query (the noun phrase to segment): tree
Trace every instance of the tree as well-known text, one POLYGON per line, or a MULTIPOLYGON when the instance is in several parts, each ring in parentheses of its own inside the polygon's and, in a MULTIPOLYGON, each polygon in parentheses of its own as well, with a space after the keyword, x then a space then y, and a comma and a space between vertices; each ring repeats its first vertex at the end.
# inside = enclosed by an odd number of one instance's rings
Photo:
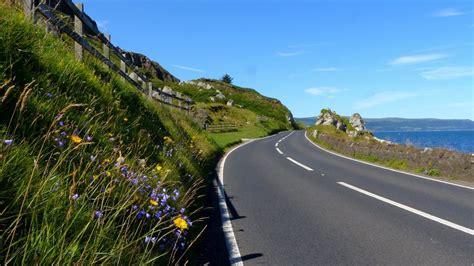
POLYGON ((233 79, 230 75, 226 74, 221 78, 221 82, 222 81, 228 84, 232 84, 233 79))

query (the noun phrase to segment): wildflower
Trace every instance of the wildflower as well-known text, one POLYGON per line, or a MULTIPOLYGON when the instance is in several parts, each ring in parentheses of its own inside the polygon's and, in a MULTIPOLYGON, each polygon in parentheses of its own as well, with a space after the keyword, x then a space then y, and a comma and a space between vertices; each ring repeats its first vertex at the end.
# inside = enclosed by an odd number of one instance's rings
POLYGON ((3 143, 6 145, 11 145, 13 143, 13 139, 6 139, 8 140, 4 140, 3 143))
POLYGON ((162 166, 158 164, 155 166, 155 170, 158 172, 162 170, 162 166))
POLYGON ((106 175, 107 177, 111 177, 112 175, 113 174, 109 171, 106 171, 106 175))
POLYGON ((95 218, 99 219, 103 217, 103 212, 102 212, 98 210, 97 212, 96 210, 94 214, 95 218))
POLYGON ((143 218, 143 215, 144 217, 147 213, 143 210, 142 210, 140 211, 139 211, 136 218, 139 219, 143 218))
POLYGON ((53 96, 53 94, 49 92, 47 94, 46 92, 46 96, 49 98, 52 98, 53 96))
POLYGON ((81 143, 82 141, 82 140, 79 136, 75 135, 71 135, 70 140, 71 138, 71 141, 77 144, 81 143))
POLYGON ((129 118, 125 117, 122 119, 126 122, 129 120, 127 119, 129 118))
POLYGON ((175 226, 181 230, 185 230, 188 229, 188 225, 186 221, 187 220, 185 220, 181 217, 177 217, 173 222, 175 226))
POLYGON ((171 137, 167 136, 165 136, 164 139, 165 144, 168 145, 172 143, 173 141, 171 137))
POLYGON ((98 175, 93 175, 92 177, 95 182, 99 177, 98 175))
POLYGON ((94 162, 96 160, 97 156, 91 155, 90 158, 91 161, 94 162))
POLYGON ((149 201, 151 205, 156 206, 159 204, 158 202, 152 199, 149 201))
POLYGON ((64 137, 68 134, 64 131, 63 131, 59 134, 64 137))
POLYGON ((71 195, 71 199, 73 200, 77 200, 79 198, 79 194, 75 193, 72 197, 71 195))
POLYGON ((153 242, 152 243, 154 244, 155 243, 157 239, 156 237, 146 236, 145 239, 145 243, 153 242))
POLYGON ((182 214, 185 212, 185 208, 181 208, 180 211, 181 215, 182 214))
POLYGON ((64 122, 63 121, 59 121, 59 123, 58 123, 60 127, 64 127, 64 122))
POLYGON ((139 182, 138 179, 134 178, 135 179, 131 179, 130 182, 133 184, 131 185, 136 185, 134 186, 138 185, 139 182))
POLYGON ((93 141, 92 140, 92 137, 90 136, 86 136, 86 140, 89 142, 93 141))

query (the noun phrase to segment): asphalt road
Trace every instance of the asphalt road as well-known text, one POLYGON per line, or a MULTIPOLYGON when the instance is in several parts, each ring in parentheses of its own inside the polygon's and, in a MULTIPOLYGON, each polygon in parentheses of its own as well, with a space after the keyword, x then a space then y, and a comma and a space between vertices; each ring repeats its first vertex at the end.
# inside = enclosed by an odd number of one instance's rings
POLYGON ((282 141, 278 141, 291 133, 286 132, 247 144, 231 153, 226 160, 224 167, 224 186, 228 200, 227 204, 231 217, 231 221, 243 263, 247 265, 259 264, 274 265, 372 265, 376 264, 393 265, 474 265, 474 190, 424 179, 371 166, 336 156, 314 146, 305 137, 303 131, 296 131, 282 141))

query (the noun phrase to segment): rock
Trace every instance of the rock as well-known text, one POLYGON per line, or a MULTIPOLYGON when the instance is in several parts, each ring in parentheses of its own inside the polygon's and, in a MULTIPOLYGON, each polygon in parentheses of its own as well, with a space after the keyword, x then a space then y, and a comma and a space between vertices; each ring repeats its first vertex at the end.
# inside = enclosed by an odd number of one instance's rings
POLYGON ((347 126, 341 121, 337 121, 336 127, 337 129, 345 132, 347 128, 347 126))
POLYGON ((170 87, 166 86, 161 90, 164 92, 169 94, 173 94, 173 91, 170 87))
POLYGON ((215 102, 215 98, 211 96, 210 98, 209 96, 209 98, 211 102, 215 102))
POLYGON ((349 122, 356 131, 367 131, 365 125, 365 121, 364 121, 359 113, 354 113, 350 118, 349 122))
POLYGON ((234 101, 230 99, 230 100, 227 101, 226 105, 229 106, 233 106, 234 101))
POLYGON ((226 98, 224 94, 220 93, 219 92, 216 96, 215 94, 215 98, 222 100, 224 100, 226 98))
POLYGON ((316 121, 316 125, 329 125, 336 126, 338 121, 335 113, 333 113, 330 109, 326 109, 329 111, 323 113, 318 116, 316 121))
POLYGON ((318 136, 318 131, 316 130, 314 130, 312 136, 314 137, 312 138, 317 138, 318 136))

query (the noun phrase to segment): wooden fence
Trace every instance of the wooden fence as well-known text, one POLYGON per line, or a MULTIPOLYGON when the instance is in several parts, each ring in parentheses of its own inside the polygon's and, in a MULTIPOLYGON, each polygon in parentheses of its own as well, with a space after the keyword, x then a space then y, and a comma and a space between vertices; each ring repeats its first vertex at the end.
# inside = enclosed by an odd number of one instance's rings
POLYGON ((218 132, 222 133, 223 132, 233 132, 238 131, 238 129, 237 125, 233 124, 223 124, 207 125, 207 123, 204 127, 207 131, 216 133, 218 132))
POLYGON ((70 0, 59 0, 68 6, 74 15, 74 30, 68 24, 55 14, 54 8, 46 4, 42 1, 40 2, 33 0, 23 0, 26 13, 36 22, 36 14, 38 13, 45 17, 48 23, 52 25, 75 41, 75 55, 77 60, 83 60, 83 51, 85 50, 105 64, 113 71, 122 77, 123 80, 127 81, 147 96, 161 103, 183 110, 190 111, 190 106, 193 102, 190 98, 184 97, 179 93, 170 90, 164 91, 158 88, 154 88, 152 84, 147 77, 138 72, 132 62, 124 57, 118 48, 112 44, 110 35, 104 34, 97 29, 94 24, 84 12, 84 5, 80 3, 75 4, 70 0), (102 44, 102 52, 99 51, 84 38, 84 33, 85 29, 93 34, 102 44), (117 66, 110 58, 111 52, 119 58, 121 66, 117 66), (127 67, 130 71, 130 74, 127 73, 127 67))

